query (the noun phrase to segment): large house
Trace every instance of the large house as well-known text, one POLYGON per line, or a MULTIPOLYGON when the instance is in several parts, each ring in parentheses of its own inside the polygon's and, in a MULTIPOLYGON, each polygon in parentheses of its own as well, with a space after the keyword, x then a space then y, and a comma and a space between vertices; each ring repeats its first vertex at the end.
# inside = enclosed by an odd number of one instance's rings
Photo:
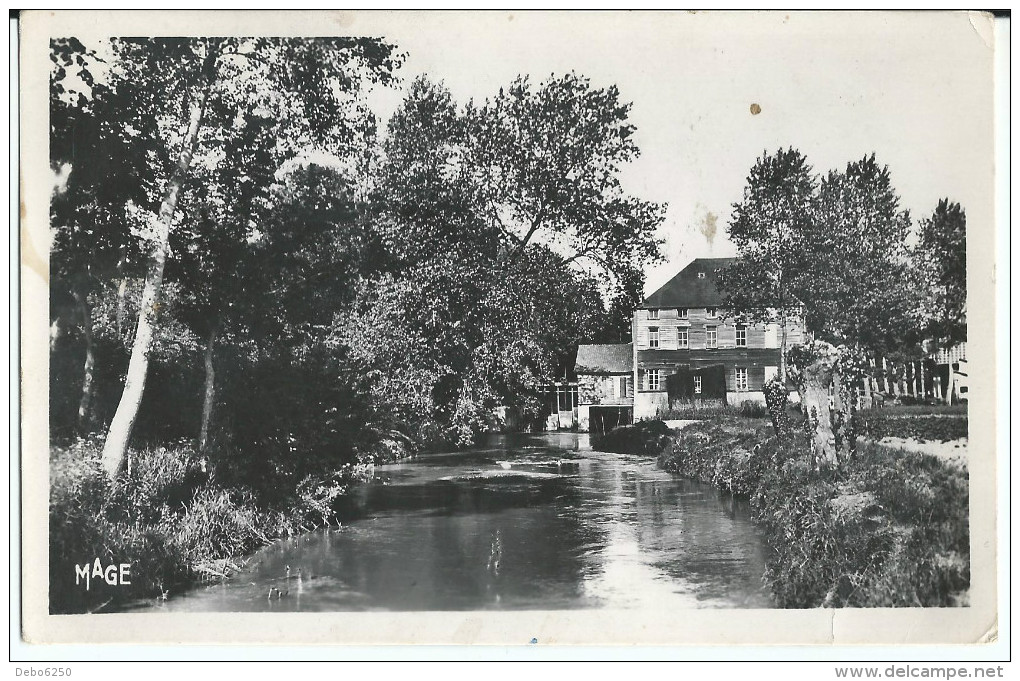
MULTIPOLYGON (((699 369, 721 365, 724 377, 726 402, 734 404, 749 400, 764 402, 763 384, 778 373, 780 350, 780 331, 778 322, 761 323, 732 314, 723 309, 724 295, 719 286, 719 276, 722 270, 735 262, 734 258, 697 258, 655 292, 646 298, 635 312, 632 323, 634 384, 635 388, 634 419, 654 417, 659 410, 668 408, 667 376, 685 370, 693 372, 693 392, 696 399, 701 392, 699 369)), ((804 331, 800 315, 787 313, 787 346, 803 341, 804 331)))
MULTIPOLYGON (((749 401, 764 402, 763 384, 778 373, 780 353, 780 330, 777 321, 763 323, 741 318, 723 309, 724 296, 719 287, 719 273, 734 262, 734 257, 695 260, 642 302, 632 318, 632 344, 579 346, 575 370, 578 382, 577 423, 581 430, 602 430, 601 426, 653 417, 670 406, 667 385, 672 375, 683 376, 691 400, 718 399, 733 404, 749 401)), ((787 312, 787 347, 803 341, 805 335, 799 314, 787 312)))

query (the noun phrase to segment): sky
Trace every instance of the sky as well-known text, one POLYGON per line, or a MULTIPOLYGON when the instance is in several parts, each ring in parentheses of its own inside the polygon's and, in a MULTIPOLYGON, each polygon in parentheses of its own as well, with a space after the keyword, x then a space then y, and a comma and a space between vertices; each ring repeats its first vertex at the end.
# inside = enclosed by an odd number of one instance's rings
MULTIPOLYGON (((622 181, 628 193, 670 205, 660 235, 664 240, 665 263, 647 268, 646 294, 653 292, 693 258, 736 254, 725 233, 733 202, 740 200, 748 171, 761 153, 790 145, 803 152, 817 172, 839 169, 873 152, 890 169, 893 183, 915 221, 931 213, 940 197, 961 202, 973 227, 974 220, 992 222, 992 30, 979 16, 956 13, 619 13, 476 12, 472 13, 340 13, 331 16, 343 32, 384 36, 408 55, 399 73, 405 85, 422 73, 444 83, 459 103, 492 95, 520 73, 537 81, 572 70, 589 77, 596 86, 618 85, 622 99, 633 103, 630 115, 642 156, 624 171, 622 181)), ((370 102, 384 121, 397 108, 403 93, 397 89, 373 93, 370 102)))

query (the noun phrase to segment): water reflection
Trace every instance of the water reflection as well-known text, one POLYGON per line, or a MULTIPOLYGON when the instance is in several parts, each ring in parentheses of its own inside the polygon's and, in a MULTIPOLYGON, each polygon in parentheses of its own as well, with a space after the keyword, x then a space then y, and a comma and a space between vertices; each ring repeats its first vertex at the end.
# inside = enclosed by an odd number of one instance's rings
POLYGON ((344 527, 277 543, 252 556, 250 571, 222 584, 199 588, 166 601, 160 608, 189 611, 328 611, 367 610, 560 609, 602 607, 694 608, 699 607, 770 607, 760 582, 764 566, 762 545, 743 504, 706 486, 674 478, 658 469, 650 458, 590 451, 586 436, 556 434, 495 437, 487 448, 425 457, 378 468, 375 482, 360 487, 346 501, 344 527))

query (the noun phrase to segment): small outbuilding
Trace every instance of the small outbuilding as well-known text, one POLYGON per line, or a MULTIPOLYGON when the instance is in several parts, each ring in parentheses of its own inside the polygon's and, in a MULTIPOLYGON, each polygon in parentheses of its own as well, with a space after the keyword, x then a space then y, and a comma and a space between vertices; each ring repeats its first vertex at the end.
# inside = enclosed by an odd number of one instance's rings
POLYGON ((604 432, 618 425, 633 423, 633 402, 634 396, 633 373, 634 349, 632 343, 616 344, 579 345, 575 365, 578 388, 578 401, 577 424, 579 430, 604 432))

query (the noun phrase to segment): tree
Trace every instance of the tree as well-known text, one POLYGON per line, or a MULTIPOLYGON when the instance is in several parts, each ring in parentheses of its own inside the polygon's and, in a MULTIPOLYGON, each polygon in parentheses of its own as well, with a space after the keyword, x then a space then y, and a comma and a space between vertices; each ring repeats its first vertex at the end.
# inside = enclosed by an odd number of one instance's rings
MULTIPOLYGON (((527 407, 541 382, 550 379, 573 345, 594 334, 607 313, 599 291, 607 292, 616 312, 640 290, 640 268, 659 246, 653 234, 661 219, 661 207, 624 196, 617 178, 619 167, 637 154, 616 89, 598 90, 574 75, 549 81, 535 93, 524 78, 483 106, 459 109, 445 87, 422 78, 412 83, 407 98, 391 120, 378 177, 377 195, 381 211, 374 223, 390 255, 378 296, 366 305, 380 307, 406 334, 406 342, 387 343, 414 349, 396 358, 381 350, 372 361, 393 394, 420 395, 420 387, 428 384, 435 426, 463 444, 480 428, 489 409, 500 404, 527 407)), ((356 337, 379 332, 368 318, 353 325, 356 337)), ((352 352, 362 355, 364 344, 351 340, 352 352)))
POLYGON ((893 187, 888 167, 878 165, 874 154, 847 165, 845 172, 831 171, 820 182, 814 217, 803 240, 803 277, 800 289, 805 306, 808 328, 815 333, 817 344, 797 357, 804 409, 816 436, 815 457, 825 465, 840 465, 856 453, 856 385, 867 375, 869 354, 897 351, 911 342, 913 329, 909 321, 913 300, 907 268, 906 238, 910 227, 910 215, 900 208, 900 200, 893 187), (833 410, 830 418, 828 382, 834 384, 833 410))
POLYGON ((959 203, 950 203, 948 198, 941 199, 932 215, 920 222, 917 246, 911 252, 911 262, 916 274, 922 300, 918 308, 918 322, 926 338, 934 339, 940 346, 946 347, 967 340, 966 313, 967 308, 966 255, 966 215, 959 203))
POLYGON ((790 310, 799 307, 804 265, 804 237, 812 230, 814 194, 817 184, 805 157, 797 150, 791 148, 770 154, 765 151, 752 167, 747 179, 742 200, 733 206, 733 213, 728 226, 729 237, 736 247, 739 255, 738 261, 723 271, 721 281, 726 294, 726 309, 756 321, 772 322, 777 310, 780 333, 780 356, 779 379, 784 386, 787 378, 787 323, 790 310))
POLYGON ((109 475, 114 477, 122 466, 142 396, 170 238, 181 190, 190 176, 192 160, 201 147, 229 135, 232 122, 246 111, 265 108, 279 121, 278 137, 266 141, 292 152, 316 143, 333 152, 352 140, 351 117, 365 118, 356 97, 363 81, 386 81, 395 64, 392 46, 372 38, 299 39, 228 39, 125 39, 115 41, 118 68, 113 73, 114 82, 145 83, 153 117, 162 122, 165 136, 174 136, 176 143, 166 146, 179 148, 157 215, 152 222, 153 236, 138 322, 121 400, 109 429, 103 451, 103 465, 109 475))
POLYGON ((654 234, 664 218, 665 206, 626 195, 620 182, 620 170, 640 154, 628 118, 631 105, 621 102, 617 87, 595 88, 587 78, 571 73, 552 77, 535 88, 526 77, 519 77, 482 106, 469 105, 465 111, 467 142, 464 161, 473 177, 478 215, 500 234, 503 244, 501 256, 508 264, 517 261, 528 249, 540 243, 560 256, 562 262, 591 271, 604 283, 620 291, 647 262, 659 258, 660 241, 654 234))
POLYGON ((902 347, 913 330, 908 318, 915 305, 907 269, 907 238, 910 228, 910 214, 900 208, 900 200, 893 187, 888 167, 879 165, 873 154, 848 164, 844 172, 830 171, 822 180, 819 187, 816 216, 805 242, 805 271, 804 286, 808 327, 821 338, 835 344, 885 353, 902 347))
POLYGON ((65 178, 52 195, 50 215, 54 238, 51 253, 51 313, 57 326, 70 319, 79 328, 85 351, 77 416, 77 433, 84 434, 91 425, 97 345, 93 308, 108 282, 120 278, 120 306, 127 277, 137 273, 141 257, 130 214, 133 206, 151 207, 147 185, 137 182, 145 163, 143 124, 137 119, 133 87, 128 84, 116 90, 96 81, 92 72, 103 66, 103 59, 74 38, 51 41, 50 120, 51 124, 50 163, 54 173, 65 178))

